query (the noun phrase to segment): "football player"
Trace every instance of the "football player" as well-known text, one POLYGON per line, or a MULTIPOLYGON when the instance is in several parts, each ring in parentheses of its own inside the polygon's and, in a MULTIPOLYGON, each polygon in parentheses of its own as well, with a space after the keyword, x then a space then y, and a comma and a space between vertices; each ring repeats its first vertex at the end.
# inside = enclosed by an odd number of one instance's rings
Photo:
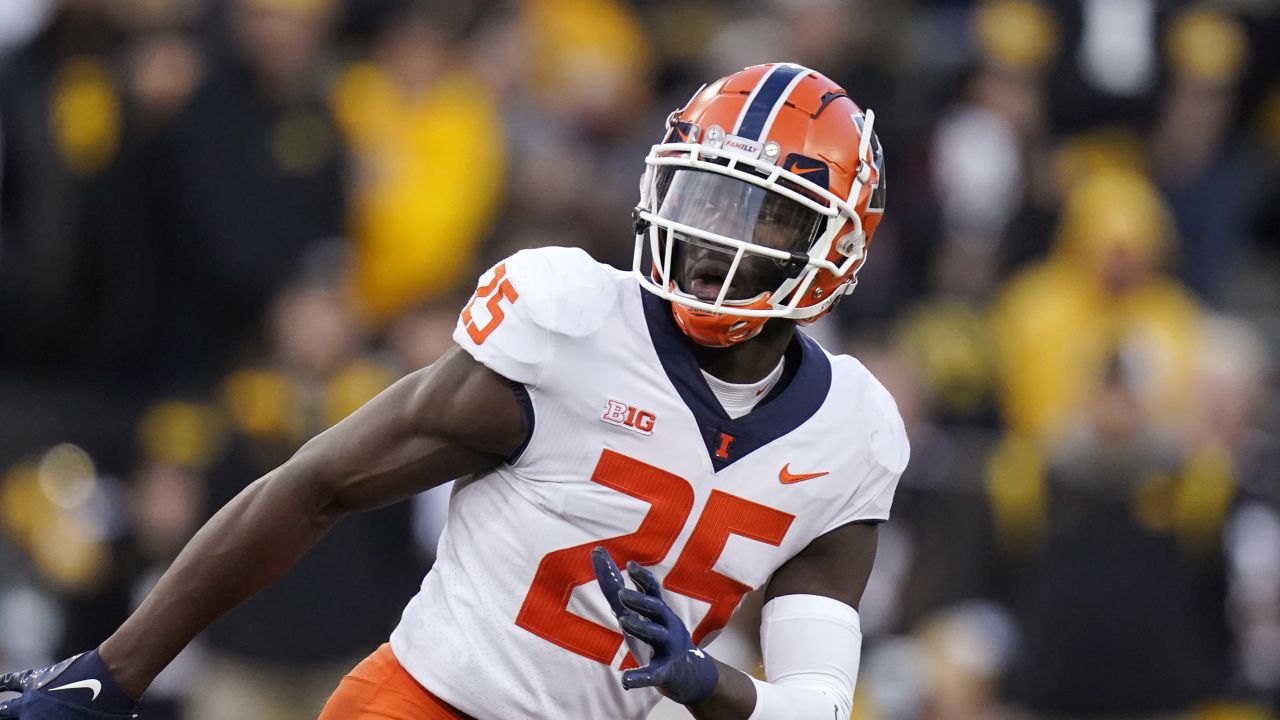
POLYGON ((863 112, 837 84, 811 69, 784 63, 751 67, 705 86, 668 119, 665 135, 648 155, 635 219, 636 247, 630 273, 600 265, 576 248, 521 251, 487 271, 455 327, 456 346, 435 364, 406 377, 247 488, 198 533, 134 614, 98 649, 46 669, 5 676, 0 686, 23 694, 0 707, 0 718, 126 718, 152 679, 202 628, 279 576, 344 515, 386 505, 458 477, 436 563, 389 640, 341 682, 321 716, 325 719, 643 719, 664 693, 699 718, 841 720, 850 714, 861 641, 857 608, 909 445, 893 399, 856 359, 829 354, 795 327, 816 320, 852 289, 884 207, 884 169, 871 112, 863 112), (725 625, 745 593, 766 587, 761 632, 766 681, 721 664, 700 649, 725 625))

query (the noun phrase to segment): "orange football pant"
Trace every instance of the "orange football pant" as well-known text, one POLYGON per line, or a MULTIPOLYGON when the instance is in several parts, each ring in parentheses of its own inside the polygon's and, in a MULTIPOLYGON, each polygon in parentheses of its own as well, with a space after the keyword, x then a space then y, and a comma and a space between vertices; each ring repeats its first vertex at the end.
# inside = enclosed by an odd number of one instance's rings
POLYGON ((429 692, 404 670, 394 655, 389 644, 384 644, 360 663, 343 679, 326 704, 318 720, 473 720, 429 692))

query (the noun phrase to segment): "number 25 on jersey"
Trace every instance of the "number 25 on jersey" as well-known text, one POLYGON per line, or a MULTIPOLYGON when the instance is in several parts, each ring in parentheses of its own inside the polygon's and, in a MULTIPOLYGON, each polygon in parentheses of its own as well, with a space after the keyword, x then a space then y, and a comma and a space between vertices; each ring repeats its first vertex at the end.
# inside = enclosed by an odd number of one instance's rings
POLYGON ((485 285, 478 287, 474 294, 461 313, 461 319, 470 338, 478 345, 482 344, 502 322, 506 316, 501 303, 504 299, 512 304, 520 297, 507 277, 505 263, 500 263, 494 269, 493 278, 485 285), (471 312, 477 301, 486 298, 484 305, 490 316, 487 322, 482 325, 477 324, 471 312))
MULTIPOLYGON (((605 664, 611 664, 624 639, 620 632, 568 612, 567 607, 573 588, 595 580, 589 553, 601 544, 621 565, 632 559, 642 565, 658 564, 667 556, 688 519, 695 499, 692 485, 683 478, 619 453, 604 449, 592 474, 592 481, 649 503, 650 509, 635 532, 550 552, 542 558, 515 624, 563 648, 605 664)), ((731 533, 775 546, 780 545, 795 516, 718 490, 713 490, 682 552, 663 582, 664 589, 708 603, 711 607, 691 635, 695 644, 724 626, 744 594, 754 588, 713 570, 731 533)), ((634 666, 634 660, 628 657, 623 667, 634 666)))

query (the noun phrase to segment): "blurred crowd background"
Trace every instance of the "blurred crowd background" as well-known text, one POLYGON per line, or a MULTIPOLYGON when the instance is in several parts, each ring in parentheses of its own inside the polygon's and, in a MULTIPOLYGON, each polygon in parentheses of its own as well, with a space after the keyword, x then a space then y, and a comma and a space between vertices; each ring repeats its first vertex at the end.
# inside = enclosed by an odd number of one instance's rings
MULTIPOLYGON (((862 359, 896 395, 914 446, 862 609, 865 643, 856 717, 872 720, 1003 718, 1273 718, 1280 708, 1280 456, 1275 356, 1280 342, 1280 0, 738 0, 0 0, 0 666, 31 667, 95 646, 120 622, 202 521, 233 494, 399 376, 430 363, 446 348, 456 315, 482 269, 520 247, 580 245, 604 262, 629 263, 642 160, 667 115, 703 82, 758 62, 787 59, 822 70, 875 112, 887 159, 888 207, 857 291, 812 332, 862 359)), ((447 495, 439 492, 344 524, 282 582, 220 621, 159 680, 145 700, 146 718, 310 719, 344 671, 382 641, 430 563, 447 495)), ((750 609, 720 645, 746 669, 757 668, 750 609)))

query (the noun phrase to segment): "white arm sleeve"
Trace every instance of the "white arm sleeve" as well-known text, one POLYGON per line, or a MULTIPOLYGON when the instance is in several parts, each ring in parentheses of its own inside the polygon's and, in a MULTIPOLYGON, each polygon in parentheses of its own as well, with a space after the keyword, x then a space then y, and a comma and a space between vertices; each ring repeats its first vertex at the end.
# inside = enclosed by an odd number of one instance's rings
POLYGON ((761 641, 767 682, 752 679, 757 693, 756 707, 748 720, 847 720, 852 712, 853 694, 859 665, 862 635, 857 611, 847 604, 824 596, 803 594, 779 596, 769 601, 762 610, 761 641))

